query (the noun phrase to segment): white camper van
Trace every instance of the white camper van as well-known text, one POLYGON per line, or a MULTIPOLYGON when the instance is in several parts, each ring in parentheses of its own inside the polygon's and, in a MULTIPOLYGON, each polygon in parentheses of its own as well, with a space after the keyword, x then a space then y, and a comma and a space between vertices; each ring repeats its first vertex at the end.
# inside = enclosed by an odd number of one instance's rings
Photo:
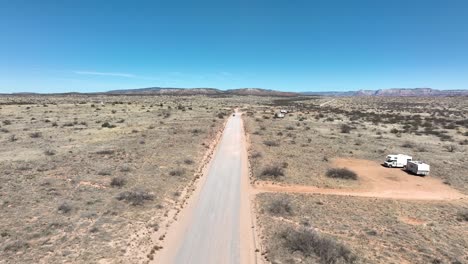
POLYGON ((407 165, 406 166, 406 171, 410 172, 416 175, 420 175, 425 176, 429 174, 430 168, 429 164, 427 164, 421 161, 408 161, 407 165))
POLYGON ((412 160, 412 157, 407 155, 401 154, 389 154, 391 155, 387 155, 386 159, 384 162, 384 166, 391 168, 395 167, 396 168, 401 168, 407 165, 407 162, 412 160))

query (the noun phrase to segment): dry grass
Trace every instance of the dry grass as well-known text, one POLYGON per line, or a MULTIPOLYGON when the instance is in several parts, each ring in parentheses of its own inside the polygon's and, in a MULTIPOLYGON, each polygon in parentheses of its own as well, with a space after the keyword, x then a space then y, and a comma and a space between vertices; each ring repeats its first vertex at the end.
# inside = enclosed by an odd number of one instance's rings
POLYGON ((466 228, 468 223, 462 218, 468 207, 467 202, 434 202, 402 201, 368 198, 347 197, 328 195, 295 195, 273 194, 262 194, 256 197, 260 210, 260 221, 263 231, 263 241, 267 259, 273 262, 288 263, 294 259, 300 263, 459 263, 464 263, 468 258, 466 250, 468 243, 466 228), (272 202, 279 199, 288 199, 289 203, 294 209, 295 214, 282 214, 281 217, 269 210, 272 202))
POLYGON ((464 172, 468 171, 468 145, 464 144, 468 134, 467 114, 468 100, 461 98, 366 98, 355 97, 351 98, 322 98, 277 100, 261 105, 253 105, 247 110, 249 114, 244 116, 246 128, 250 136, 251 145, 250 154, 254 176, 260 179, 264 177, 262 171, 266 166, 284 161, 290 165, 284 171, 284 176, 274 179, 286 183, 314 185, 320 187, 350 187, 356 184, 350 181, 339 181, 326 177, 326 172, 331 166, 329 161, 333 158, 344 157, 372 160, 382 162, 387 154, 406 153, 416 159, 423 160, 431 165, 431 176, 440 178, 448 184, 468 194, 468 178, 464 172), (291 111, 283 118, 272 118, 279 109, 287 109, 291 111), (318 105, 333 99, 331 103, 322 107, 318 105))
MULTIPOLYGON (((355 98, 308 98, 276 100, 262 105, 250 106, 244 118, 250 141, 249 157, 254 180, 265 180, 302 185, 312 185, 324 188, 356 188, 362 183, 355 173, 334 168, 331 161, 336 158, 354 158, 382 162, 387 154, 405 153, 431 164, 431 177, 439 178, 446 184, 468 195, 468 168, 467 143, 468 130, 467 119, 468 101, 464 98, 355 98), (284 118, 271 118, 280 109, 290 110, 284 118), (287 166, 276 165, 274 170, 270 170, 271 164, 281 164, 283 161, 287 166), (319 106, 325 102, 330 102, 325 106, 319 106)), ((387 199, 361 198, 327 195, 302 195, 265 193, 256 196, 263 249, 262 254, 271 263, 463 263, 468 260, 467 250, 467 201, 439 202, 400 201, 387 199)))
MULTIPOLYGON (((145 223, 151 220, 156 224, 164 219, 167 211, 174 206, 173 200, 179 199, 173 193, 179 193, 192 180, 207 146, 221 127, 226 115, 218 115, 230 111, 224 109, 233 99, 212 99, 205 97, 139 97, 135 96, 89 97, 58 97, 50 96, 36 97, 21 96, 9 98, 0 97, 1 148, 0 153, 0 207, 2 218, 0 222, 0 263, 36 263, 39 259, 45 263, 92 263, 99 259, 114 263, 124 259, 125 252, 149 240, 153 231, 152 227, 142 236, 135 238, 130 236, 143 227, 137 223, 145 223), (177 109, 178 105, 187 106, 183 109, 177 109)), ((146 259, 132 259, 133 262, 143 263, 146 259)))

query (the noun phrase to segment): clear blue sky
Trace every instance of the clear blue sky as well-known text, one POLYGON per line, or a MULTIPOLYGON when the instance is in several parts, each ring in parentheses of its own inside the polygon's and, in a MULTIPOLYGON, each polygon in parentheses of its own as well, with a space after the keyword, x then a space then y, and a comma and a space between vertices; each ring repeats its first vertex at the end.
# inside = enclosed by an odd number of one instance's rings
POLYGON ((375 89, 397 87, 429 87, 441 89, 468 89, 468 0, 405 0, 281 1, 245 1, 241 0, 221 1, 134 1, 40 0, 20 1, 0 0, 0 92, 37 92, 98 91, 156 86, 169 87, 214 87, 224 89, 244 87, 256 87, 295 91, 375 89))

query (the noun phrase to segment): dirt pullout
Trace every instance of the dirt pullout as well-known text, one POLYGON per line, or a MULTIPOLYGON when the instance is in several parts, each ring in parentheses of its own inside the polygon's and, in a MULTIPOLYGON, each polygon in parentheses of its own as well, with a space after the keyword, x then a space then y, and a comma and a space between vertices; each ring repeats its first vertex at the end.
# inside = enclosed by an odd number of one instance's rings
POLYGON ((307 193, 326 194, 355 196, 412 200, 452 200, 466 198, 466 196, 458 191, 444 184, 441 180, 428 176, 422 177, 411 175, 400 169, 383 167, 379 162, 365 160, 346 158, 340 158, 332 160, 332 167, 347 168, 357 173, 358 176, 359 186, 351 189, 335 189, 319 188, 314 186, 294 185, 287 185, 265 181, 257 181, 253 186, 254 192, 258 193, 265 192, 307 193))

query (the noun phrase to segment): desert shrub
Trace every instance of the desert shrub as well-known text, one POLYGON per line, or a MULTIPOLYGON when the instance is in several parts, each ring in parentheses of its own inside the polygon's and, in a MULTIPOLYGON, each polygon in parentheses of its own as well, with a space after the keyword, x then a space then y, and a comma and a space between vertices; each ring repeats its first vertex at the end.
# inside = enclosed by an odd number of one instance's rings
POLYGON ((468 221, 468 209, 466 209, 464 210, 459 212, 457 216, 457 219, 460 221, 468 221))
POLYGON ((311 256, 315 255, 320 258, 320 262, 325 264, 346 263, 354 263, 358 260, 353 252, 344 245, 331 238, 326 237, 311 229, 302 227, 297 229, 290 227, 284 230, 279 234, 286 248, 293 252, 299 251, 305 256, 311 256))
POLYGON ((225 113, 221 112, 217 114, 217 116, 219 119, 223 119, 225 117, 225 113))
POLYGON ((357 174, 354 172, 348 169, 344 168, 331 168, 326 172, 326 176, 332 178, 346 179, 357 180, 357 174))
POLYGON ((135 206, 139 205, 143 205, 146 201, 153 200, 155 196, 146 191, 142 190, 134 190, 132 191, 126 191, 121 193, 117 195, 116 199, 120 201, 124 201, 130 204, 135 206))
POLYGON ((195 162, 191 159, 185 159, 184 162, 184 164, 190 165, 194 163, 195 162))
POLYGON ((416 149, 418 152, 427 152, 428 151, 426 147, 425 146, 421 146, 416 149))
POLYGON ((283 168, 279 165, 275 165, 269 165, 264 168, 261 173, 261 176, 264 177, 269 177, 278 178, 282 176, 284 176, 284 172, 283 168))
POLYGON ((34 132, 30 134, 30 137, 33 138, 38 138, 42 137, 42 133, 40 132, 34 132))
POLYGON ((0 128, 0 132, 7 133, 9 133, 9 130, 5 128, 0 128))
POLYGON ((256 159, 262 157, 262 154, 259 152, 254 152, 251 154, 251 158, 256 159))
POLYGON ((114 152, 116 151, 112 150, 108 149, 110 150, 102 150, 96 151, 96 154, 103 155, 110 155, 116 153, 114 152))
POLYGON ((181 168, 176 168, 178 169, 174 169, 169 172, 169 175, 172 176, 183 176, 185 174, 185 170, 181 168))
POLYGON ((279 143, 277 141, 269 140, 265 140, 263 143, 267 146, 271 147, 274 146, 274 147, 279 146, 279 143))
POLYGON ((202 132, 202 130, 200 129, 192 129, 191 132, 193 134, 198 134, 202 132))
POLYGON ((123 172, 127 172, 131 171, 131 170, 130 166, 126 165, 122 165, 124 166, 121 166, 120 171, 123 172))
POLYGON ((47 150, 46 151, 45 149, 44 154, 48 156, 52 156, 56 154, 56 151, 49 149, 47 150))
POLYGON ((399 132, 399 130, 395 128, 394 128, 389 131, 394 134, 400 133, 399 132))
POLYGON ((63 202, 63 203, 59 205, 58 210, 59 212, 66 213, 70 212, 72 210, 72 206, 66 202, 63 202))
POLYGON ((284 197, 280 197, 282 198, 277 198, 270 202, 267 207, 267 210, 270 214, 278 216, 292 215, 293 210, 291 205, 290 200, 284 197))
POLYGON ((111 173, 110 169, 106 168, 101 170, 97 173, 97 174, 101 176, 107 176, 111 175, 111 173))
POLYGON ((413 148, 414 147, 413 143, 412 143, 408 141, 404 142, 401 146, 401 147, 408 148, 413 148))
POLYGON ((340 132, 343 133, 350 133, 353 128, 350 126, 346 124, 342 124, 340 127, 340 132))
POLYGON ((4 120, 1 122, 5 125, 10 125, 13 123, 9 120, 4 120))
POLYGON ((29 248, 30 244, 22 240, 16 240, 6 244, 3 249, 5 251, 7 251, 16 252, 26 248, 29 248))
POLYGON ((358 146, 362 145, 364 142, 363 140, 359 140, 359 139, 355 141, 355 145, 358 146))
POLYGON ((445 148, 448 152, 453 152, 457 150, 457 147, 454 145, 446 145, 445 148))
POLYGON ((116 187, 120 188, 124 186, 126 183, 126 179, 122 177, 115 177, 114 179, 113 177, 110 183, 111 188, 112 187, 116 187))
POLYGON ((288 126, 287 125, 286 130, 294 130, 294 127, 292 126, 288 126))
POLYGON ((12 136, 11 134, 8 138, 8 139, 10 142, 14 142, 18 140, 17 136, 14 134, 12 136))
POLYGON ((466 139, 464 140, 459 142, 459 145, 468 145, 468 139, 466 139))
POLYGON ((115 128, 116 126, 112 124, 111 124, 108 122, 104 122, 101 126, 105 128, 115 128))
POLYGON ((31 164, 27 163, 24 163, 20 164, 17 168, 18 170, 23 171, 31 170, 32 168, 31 164))
POLYGON ((70 122, 66 122, 68 123, 64 123, 63 126, 64 127, 70 127, 74 126, 74 123, 70 122))

